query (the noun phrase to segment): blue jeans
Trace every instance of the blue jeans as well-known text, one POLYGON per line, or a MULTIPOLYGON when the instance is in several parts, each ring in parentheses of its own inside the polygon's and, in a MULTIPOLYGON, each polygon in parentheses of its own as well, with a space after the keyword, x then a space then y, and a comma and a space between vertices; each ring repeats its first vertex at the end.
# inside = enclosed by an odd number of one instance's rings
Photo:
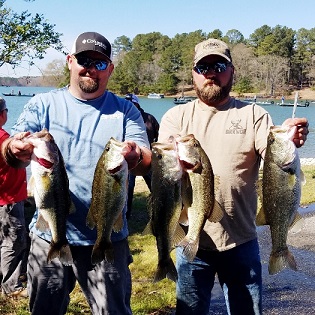
POLYGON ((176 287, 177 300, 176 311, 176 315, 208 315, 210 308, 211 292, 214 285, 215 275, 217 273, 219 281, 224 293, 228 314, 241 315, 262 314, 262 275, 258 241, 256 239, 229 250, 221 252, 199 250, 196 257, 192 263, 188 262, 182 253, 183 249, 179 247, 176 250, 176 265, 178 273, 178 279, 176 287))

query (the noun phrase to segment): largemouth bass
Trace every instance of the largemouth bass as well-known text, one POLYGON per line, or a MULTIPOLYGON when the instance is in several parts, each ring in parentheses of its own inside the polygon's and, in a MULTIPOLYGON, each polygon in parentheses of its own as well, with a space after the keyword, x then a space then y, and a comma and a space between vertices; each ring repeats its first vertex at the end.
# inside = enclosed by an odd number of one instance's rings
POLYGON ((180 221, 186 225, 188 222, 188 231, 186 237, 177 245, 183 247, 183 253, 190 262, 195 258, 199 245, 199 241, 201 232, 204 227, 206 220, 208 219, 212 222, 219 222, 223 217, 223 211, 219 204, 215 201, 215 179, 210 161, 197 139, 196 140, 193 134, 181 137, 176 137, 179 158, 184 169, 188 176, 183 176, 183 201, 188 221, 186 224, 183 214, 180 221))
POLYGON ((38 218, 35 226, 38 230, 43 231, 50 229, 52 236, 49 253, 47 259, 48 263, 57 256, 64 265, 71 265, 73 262, 72 256, 66 236, 66 221, 69 214, 73 209, 69 189, 69 183, 62 155, 52 136, 46 128, 41 131, 33 134, 22 140, 33 145, 34 147, 31 159, 31 168, 32 176, 30 181, 36 205, 39 211, 38 218))
MULTIPOLYGON (((287 245, 287 236, 289 228, 298 222, 301 218, 297 211, 300 203, 301 189, 301 184, 304 180, 304 176, 300 168, 300 161, 297 150, 292 140, 296 127, 274 126, 270 128, 268 137, 263 168, 262 185, 262 206, 257 215, 256 221, 257 225, 262 225, 266 224, 270 226, 272 245, 272 250, 269 262, 269 274, 276 274, 286 267, 297 270, 296 262, 287 245)), ((302 221, 299 221, 300 226, 302 221)))
POLYGON ((123 229, 123 210, 126 202, 128 179, 128 165, 124 157, 123 153, 130 148, 125 144, 111 137, 106 146, 97 164, 94 175, 92 189, 92 199, 90 208, 87 217, 87 226, 94 230, 95 226, 97 230, 97 239, 93 248, 91 260, 94 265, 104 260, 111 263, 114 261, 114 252, 111 240, 111 231, 118 232, 123 229))
POLYGON ((143 234, 151 232, 155 236, 158 250, 158 264, 154 280, 154 282, 167 278, 176 282, 177 278, 177 271, 170 255, 175 243, 181 240, 186 235, 180 227, 178 222, 182 207, 181 190, 181 185, 182 169, 179 162, 176 150, 174 139, 172 137, 169 143, 160 143, 156 142, 152 144, 152 168, 151 195, 148 204, 151 214, 151 218, 143 234))

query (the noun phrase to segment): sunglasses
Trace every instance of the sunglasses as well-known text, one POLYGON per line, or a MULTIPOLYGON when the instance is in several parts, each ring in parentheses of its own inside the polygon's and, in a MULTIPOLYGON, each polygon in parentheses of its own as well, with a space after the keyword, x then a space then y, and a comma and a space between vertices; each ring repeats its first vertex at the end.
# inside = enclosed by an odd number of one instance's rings
POLYGON ((222 73, 226 71, 228 66, 232 64, 229 62, 214 62, 216 63, 197 64, 193 69, 196 73, 204 75, 208 73, 211 69, 212 70, 216 73, 222 73))
POLYGON ((98 60, 92 59, 82 55, 83 56, 74 56, 74 57, 79 65, 85 68, 89 68, 93 65, 97 71, 102 71, 106 70, 109 64, 109 62, 104 60, 98 60))
POLYGON ((8 112, 8 109, 6 108, 1 111, 5 111, 8 112))

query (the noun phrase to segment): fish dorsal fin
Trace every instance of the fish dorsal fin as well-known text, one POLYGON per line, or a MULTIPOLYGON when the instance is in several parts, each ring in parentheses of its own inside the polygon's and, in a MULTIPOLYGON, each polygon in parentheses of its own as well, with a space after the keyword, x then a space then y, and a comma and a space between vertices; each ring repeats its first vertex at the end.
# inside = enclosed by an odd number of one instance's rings
POLYGON ((31 176, 28 182, 28 188, 27 186, 28 195, 34 196, 35 184, 35 180, 33 176, 31 176))
POLYGON ((215 175, 214 178, 214 185, 215 195, 219 189, 220 183, 220 177, 219 175, 215 175))
POLYGON ((39 231, 44 232, 48 230, 49 230, 49 225, 48 223, 44 218, 41 213, 39 213, 36 224, 35 225, 35 226, 39 231))
POLYGON ((152 225, 152 221, 150 220, 146 226, 142 233, 142 235, 146 235, 153 234, 152 225))
POLYGON ((261 203, 263 202, 263 191, 262 182, 262 178, 259 178, 256 182, 255 187, 256 185, 256 190, 258 197, 259 198, 261 203))
POLYGON ((256 217, 256 224, 257 226, 268 225, 269 223, 267 221, 264 209, 263 207, 260 207, 257 212, 256 217))
POLYGON ((182 227, 178 224, 177 224, 172 241, 172 246, 176 246, 183 240, 186 235, 185 232, 182 227))
POLYGON ((218 222, 223 218, 224 214, 224 212, 220 204, 215 200, 214 203, 214 205, 211 213, 208 219, 211 222, 218 222))
POLYGON ((288 185, 289 189, 293 189, 293 188, 296 184, 296 175, 294 174, 288 174, 288 185))
POLYGON ((93 215, 93 211, 91 209, 92 206, 91 206, 88 212, 86 219, 86 224, 91 230, 95 228, 96 225, 95 222, 93 215))
POLYGON ((301 231, 305 224, 305 220, 304 219, 298 211, 296 211, 293 216, 292 222, 291 223, 289 227, 290 232, 295 233, 297 233, 301 231))
POLYGON ((120 212, 116 221, 113 226, 113 230, 114 232, 118 232, 122 230, 123 228, 124 222, 123 224, 123 219, 122 212, 120 212))
POLYGON ((184 207, 181 212, 179 219, 179 223, 185 226, 188 226, 189 225, 188 214, 188 209, 185 207, 184 207))
POLYGON ((303 171, 301 169, 300 171, 300 181, 302 185, 305 185, 306 183, 306 178, 303 171))
POLYGON ((72 200, 71 201, 71 202, 69 210, 69 214, 75 213, 76 211, 75 205, 74 204, 72 200))

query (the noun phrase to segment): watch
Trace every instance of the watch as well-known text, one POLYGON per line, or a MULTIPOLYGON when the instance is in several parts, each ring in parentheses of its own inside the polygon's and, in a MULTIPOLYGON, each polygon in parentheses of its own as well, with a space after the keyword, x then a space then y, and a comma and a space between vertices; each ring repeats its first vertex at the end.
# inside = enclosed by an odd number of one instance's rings
POLYGON ((137 164, 138 165, 142 162, 143 158, 143 153, 140 147, 139 146, 140 150, 140 154, 137 164))

